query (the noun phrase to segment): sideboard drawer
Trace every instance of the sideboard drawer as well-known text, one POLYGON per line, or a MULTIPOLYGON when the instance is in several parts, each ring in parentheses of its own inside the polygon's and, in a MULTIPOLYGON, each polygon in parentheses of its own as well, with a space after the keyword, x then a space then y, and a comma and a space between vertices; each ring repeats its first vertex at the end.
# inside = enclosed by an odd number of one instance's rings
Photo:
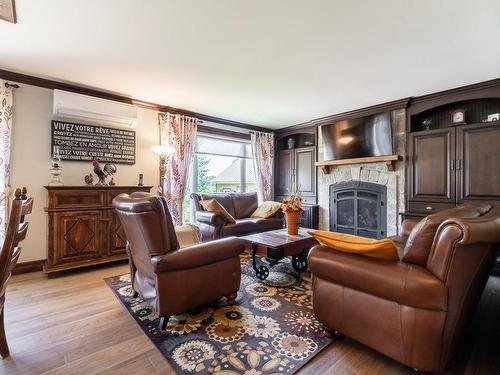
POLYGON ((100 191, 86 190, 67 190, 63 191, 53 191, 49 193, 53 195, 53 207, 50 208, 62 209, 71 208, 71 209, 88 208, 100 208, 106 205, 105 199, 104 192, 100 191))

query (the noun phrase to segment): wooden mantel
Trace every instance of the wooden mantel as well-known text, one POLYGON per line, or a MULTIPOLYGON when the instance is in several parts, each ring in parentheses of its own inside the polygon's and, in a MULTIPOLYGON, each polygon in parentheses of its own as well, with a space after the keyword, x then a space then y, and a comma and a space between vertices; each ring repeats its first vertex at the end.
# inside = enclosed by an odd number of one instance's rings
POLYGON ((402 159, 400 155, 386 155, 384 156, 379 156, 347 159, 335 160, 320 161, 315 163, 315 165, 320 167, 325 174, 329 174, 331 167, 335 166, 353 164, 359 164, 370 163, 385 162, 389 171, 395 171, 395 162, 402 159))

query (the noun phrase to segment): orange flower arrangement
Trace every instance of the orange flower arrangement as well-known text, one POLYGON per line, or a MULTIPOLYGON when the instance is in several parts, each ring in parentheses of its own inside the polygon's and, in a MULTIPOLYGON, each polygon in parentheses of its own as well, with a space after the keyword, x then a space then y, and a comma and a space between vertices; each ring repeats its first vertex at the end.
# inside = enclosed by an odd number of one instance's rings
POLYGON ((304 211, 301 207, 302 205, 302 200, 298 191, 297 193, 293 194, 288 198, 283 200, 282 204, 281 205, 281 209, 285 212, 298 212, 302 215, 304 211))

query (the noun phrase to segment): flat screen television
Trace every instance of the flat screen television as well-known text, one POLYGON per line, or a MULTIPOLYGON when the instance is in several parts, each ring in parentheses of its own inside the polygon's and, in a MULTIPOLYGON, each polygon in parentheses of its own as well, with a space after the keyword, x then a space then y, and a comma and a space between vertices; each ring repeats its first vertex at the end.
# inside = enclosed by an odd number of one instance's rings
POLYGON ((392 129, 390 112, 385 112, 379 114, 353 119, 341 121, 331 124, 321 126, 321 131, 324 153, 324 160, 336 160, 376 156, 393 155, 392 129))

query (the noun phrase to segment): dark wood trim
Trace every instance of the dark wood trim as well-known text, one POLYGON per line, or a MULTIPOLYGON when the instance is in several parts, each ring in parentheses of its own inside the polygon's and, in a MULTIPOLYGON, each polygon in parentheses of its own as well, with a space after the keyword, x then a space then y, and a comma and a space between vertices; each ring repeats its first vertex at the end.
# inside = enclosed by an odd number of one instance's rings
POLYGON ((17 275, 26 273, 42 271, 43 270, 43 266, 46 260, 42 258, 42 260, 31 261, 27 262, 18 263, 12 271, 12 275, 17 275))
POLYGON ((491 80, 469 85, 421 96, 412 98, 408 107, 408 116, 420 113, 429 109, 448 104, 464 101, 477 99, 494 98, 500 97, 500 78, 491 80))
POLYGON ((233 138, 248 140, 250 140, 250 134, 237 132, 224 129, 220 129, 218 128, 201 125, 198 125, 198 131, 201 132, 206 133, 211 135, 228 137, 233 138))
POLYGON ((101 90, 76 84, 57 81, 14 72, 0 69, 0 78, 10 81, 51 89, 56 89, 68 91, 76 93, 115 101, 130 104, 157 111, 175 113, 195 117, 201 120, 221 124, 252 130, 267 132, 272 132, 272 130, 267 128, 222 118, 187 110, 145 101, 137 100, 125 95, 108 91, 101 90))
POLYGON ((389 102, 379 104, 363 108, 327 116, 315 119, 302 123, 279 129, 277 132, 282 133, 305 128, 312 126, 318 126, 332 123, 338 121, 372 115, 377 113, 399 109, 406 108, 410 100, 410 97, 405 98, 389 102))

